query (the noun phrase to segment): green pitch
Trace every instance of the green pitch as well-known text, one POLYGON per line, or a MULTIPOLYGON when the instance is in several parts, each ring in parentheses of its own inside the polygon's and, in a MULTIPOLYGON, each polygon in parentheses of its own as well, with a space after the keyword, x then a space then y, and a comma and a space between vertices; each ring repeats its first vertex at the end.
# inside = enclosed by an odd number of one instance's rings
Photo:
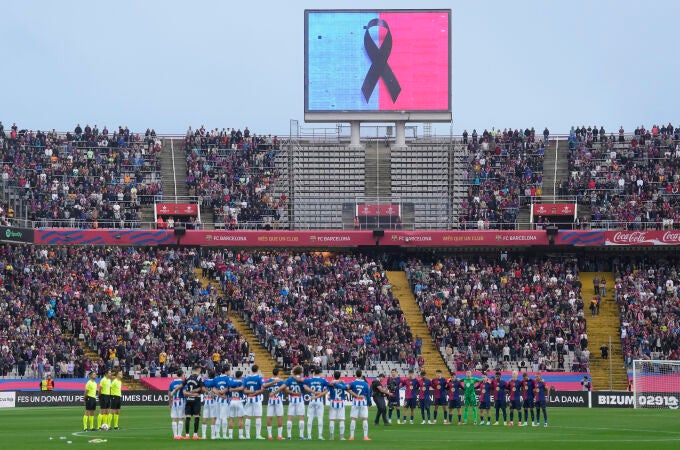
MULTIPOLYGON (((273 448, 345 449, 349 448, 396 449, 466 449, 495 448, 528 450, 533 449, 633 449, 648 448, 661 449, 680 448, 680 411, 671 410, 549 408, 550 427, 511 427, 493 426, 421 425, 418 412, 415 424, 384 426, 372 426, 375 411, 371 408, 370 431, 371 442, 363 442, 361 426, 357 424, 356 441, 255 441, 173 441, 168 407, 124 407, 120 420, 121 431, 113 431, 84 433, 80 431, 82 424, 82 408, 42 407, 0 410, 0 440, 5 450, 34 449, 46 450, 94 448, 134 450, 176 449, 273 448), (106 439, 101 443, 88 443, 93 439, 106 439)), ((294 420, 293 433, 297 436, 297 421, 294 420)), ((266 436, 265 419, 261 433, 266 436)), ((328 440, 328 427, 326 423, 324 434, 328 440)), ((315 425, 313 431, 315 438, 317 430, 315 425)), ((346 434, 350 431, 347 421, 346 434)))

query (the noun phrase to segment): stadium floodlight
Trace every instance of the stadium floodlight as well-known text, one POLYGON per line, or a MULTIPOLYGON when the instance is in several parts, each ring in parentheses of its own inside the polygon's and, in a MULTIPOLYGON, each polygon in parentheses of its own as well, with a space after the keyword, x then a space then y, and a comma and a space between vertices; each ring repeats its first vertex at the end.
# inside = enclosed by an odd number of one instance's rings
POLYGON ((635 408, 679 409, 680 403, 680 361, 654 360, 635 360, 633 363, 633 382, 632 386, 635 408))

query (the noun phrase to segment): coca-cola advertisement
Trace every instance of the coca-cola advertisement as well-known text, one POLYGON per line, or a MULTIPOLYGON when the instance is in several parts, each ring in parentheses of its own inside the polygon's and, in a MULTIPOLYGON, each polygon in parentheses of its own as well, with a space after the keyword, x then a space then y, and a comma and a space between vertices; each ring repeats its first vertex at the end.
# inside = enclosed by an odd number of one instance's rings
POLYGON ((676 230, 655 230, 651 231, 610 231, 605 233, 605 245, 622 246, 643 246, 666 245, 680 245, 680 231, 676 230))

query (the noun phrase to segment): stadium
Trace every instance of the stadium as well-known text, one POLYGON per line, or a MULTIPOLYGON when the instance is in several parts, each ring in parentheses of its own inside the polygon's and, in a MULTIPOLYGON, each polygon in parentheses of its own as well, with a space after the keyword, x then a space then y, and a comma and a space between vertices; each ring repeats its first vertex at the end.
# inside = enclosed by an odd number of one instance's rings
POLYGON ((158 131, 153 114, 132 126, 95 126, 98 119, 36 115, 37 127, 11 100, 0 116, 0 409, 5 443, 30 449, 143 446, 147 448, 309 446, 340 448, 363 438, 366 446, 542 448, 677 447, 680 388, 680 172, 680 125, 673 116, 640 125, 612 128, 610 116, 595 124, 531 122, 501 129, 490 119, 474 128, 454 128, 455 47, 457 9, 393 9, 299 9, 294 12, 305 24, 294 36, 304 53, 304 92, 296 102, 304 105, 304 121, 281 119, 288 131, 273 133, 267 124, 204 125, 202 116, 182 130, 158 131))

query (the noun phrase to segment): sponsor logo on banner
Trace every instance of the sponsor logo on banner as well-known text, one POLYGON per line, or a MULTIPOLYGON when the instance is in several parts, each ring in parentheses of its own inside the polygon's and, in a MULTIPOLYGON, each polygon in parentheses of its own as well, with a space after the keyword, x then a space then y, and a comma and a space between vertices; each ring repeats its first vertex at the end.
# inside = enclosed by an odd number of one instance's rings
POLYGON ((0 240, 6 241, 19 242, 29 242, 33 243, 34 239, 34 229, 27 229, 12 227, 0 227, 0 240))
POLYGON ((666 407, 670 409, 678 409, 679 405, 678 397, 671 395, 637 395, 637 401, 638 405, 642 407, 646 406, 659 407, 666 407))
POLYGON ((627 231, 607 232, 605 245, 615 245, 630 246, 643 245, 647 246, 654 245, 680 245, 680 232, 676 231, 653 231, 627 231))
POLYGON ((0 409, 5 408, 14 408, 16 400, 16 393, 13 391, 0 391, 0 409))
MULTIPOLYGON (((15 406, 18 407, 61 406, 81 406, 84 402, 84 397, 82 391, 55 391, 51 392, 17 392, 16 397, 15 406)), ((123 391, 122 399, 123 405, 151 406, 156 405, 167 405, 169 400, 169 396, 167 392, 159 391, 123 391)))
POLYGON ((558 391, 548 396, 548 402, 551 406, 570 407, 588 407, 588 391, 580 391, 566 392, 558 391))
POLYGON ((624 391, 618 392, 612 392, 596 391, 592 393, 593 399, 592 406, 595 407, 624 408, 632 408, 634 403, 633 393, 624 391))

